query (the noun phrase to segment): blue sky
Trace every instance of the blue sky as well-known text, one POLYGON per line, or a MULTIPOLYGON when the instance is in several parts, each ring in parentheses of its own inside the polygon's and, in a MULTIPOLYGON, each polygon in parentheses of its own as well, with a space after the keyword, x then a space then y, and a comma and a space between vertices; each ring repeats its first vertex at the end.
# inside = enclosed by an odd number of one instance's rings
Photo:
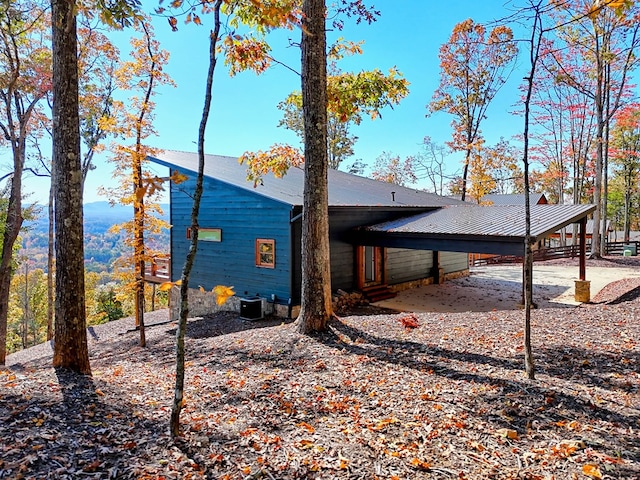
MULTIPOLYGON (((425 0, 370 0, 382 14, 378 21, 370 25, 347 22, 342 32, 329 32, 329 41, 341 35, 351 41, 364 40, 363 55, 341 62, 341 69, 355 71, 374 68, 387 69, 395 65, 410 83, 410 94, 399 106, 382 110, 382 117, 372 121, 367 119, 351 130, 359 139, 355 146, 355 154, 346 164, 358 158, 372 166, 376 157, 385 151, 404 157, 418 152, 424 135, 442 144, 451 137, 450 116, 441 113, 426 119, 426 106, 439 82, 438 50, 441 44, 446 42, 455 24, 468 18, 478 22, 487 22, 507 15, 502 0, 450 0, 444 3, 425 0)), ((221 61, 216 71, 212 108, 206 136, 206 153, 237 156, 246 151, 266 149, 275 142, 299 145, 297 136, 277 125, 282 113, 275 106, 293 90, 300 88, 300 77, 278 64, 260 76, 247 72, 231 78, 221 61)), ((172 54, 166 70, 177 84, 177 88, 163 87, 156 95, 155 126, 159 136, 147 140, 149 144, 166 149, 196 151, 197 132, 201 114, 208 61, 208 18, 203 18, 203 26, 178 24, 179 32, 171 32, 165 19, 155 18, 155 32, 163 47, 172 54)), ((494 144, 501 136, 509 138, 522 130, 522 120, 509 114, 519 97, 517 88, 526 64, 513 73, 509 82, 499 93, 482 127, 487 144, 494 144)), ((289 45, 289 39, 299 43, 300 31, 275 33, 272 37, 273 57, 299 71, 300 49, 289 45)), ((112 167, 102 155, 98 160, 97 169, 89 174, 85 191, 85 203, 106 199, 98 195, 99 186, 110 185, 112 167)), ((28 178, 25 183, 26 191, 34 192, 30 199, 46 202, 47 185, 28 178)), ((123 55, 129 52, 126 32, 117 35, 117 43, 123 55)), ((459 156, 451 156, 450 171, 459 167, 459 156)))

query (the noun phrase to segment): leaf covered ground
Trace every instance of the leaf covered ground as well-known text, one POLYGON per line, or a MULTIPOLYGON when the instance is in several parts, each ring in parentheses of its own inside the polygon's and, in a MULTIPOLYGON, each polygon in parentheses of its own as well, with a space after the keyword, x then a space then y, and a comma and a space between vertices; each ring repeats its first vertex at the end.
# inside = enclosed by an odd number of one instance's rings
POLYGON ((615 295, 615 287, 604 292, 598 303, 572 308, 533 311, 533 339, 538 379, 530 382, 523 374, 523 311, 475 313, 397 313, 369 307, 332 321, 329 332, 310 337, 297 335, 292 325, 272 321, 246 322, 229 312, 190 320, 187 333, 188 364, 186 400, 182 415, 183 437, 173 442, 167 432, 173 391, 175 324, 166 321, 167 311, 153 314, 160 319, 147 329, 148 348, 140 348, 130 319, 89 329, 93 379, 51 369, 50 347, 42 346, 0 372, 0 478, 239 479, 630 479, 640 479, 640 289, 633 287, 615 295))

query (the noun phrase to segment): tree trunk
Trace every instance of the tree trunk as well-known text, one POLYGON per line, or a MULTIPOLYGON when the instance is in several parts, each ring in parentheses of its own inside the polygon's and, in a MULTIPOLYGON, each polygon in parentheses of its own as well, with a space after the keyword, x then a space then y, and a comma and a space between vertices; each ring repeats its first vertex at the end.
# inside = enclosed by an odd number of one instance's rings
POLYGON ((332 313, 329 241, 328 208, 327 108, 326 45, 325 20, 326 9, 324 0, 305 0, 303 4, 302 53, 302 88, 304 127, 304 152, 305 162, 302 231, 302 276, 301 309, 296 323, 299 331, 305 333, 324 330, 332 313))
POLYGON ((51 184, 49 194, 48 217, 48 242, 47 265, 47 341, 50 341, 54 335, 53 325, 54 313, 54 277, 53 273, 54 267, 54 194, 53 187, 51 184))
POLYGON ((188 297, 188 284, 191 271, 197 250, 198 240, 198 220, 201 197, 203 190, 205 155, 204 145, 206 129, 211 105, 214 74, 217 61, 216 52, 221 24, 220 17, 220 11, 223 0, 217 0, 212 9, 214 17, 214 30, 210 33, 209 66, 207 77, 203 110, 198 135, 198 153, 199 161, 191 215, 192 231, 191 244, 182 270, 180 290, 180 305, 178 326, 176 336, 176 378, 172 408, 170 419, 170 433, 173 438, 180 435, 180 415, 183 404, 185 368, 185 337, 189 310, 188 297))
POLYGON ((530 40, 530 72, 526 78, 527 90, 524 104, 523 155, 524 192, 525 196, 525 236, 523 269, 525 324, 524 329, 524 344, 525 370, 527 377, 531 380, 535 379, 535 366, 532 348, 531 333, 531 311, 533 304, 532 298, 533 280, 533 261, 531 231, 529 171, 529 137, 530 107, 536 69, 539 58, 540 45, 543 35, 542 22, 540 8, 543 1, 538 0, 530 5, 535 13, 530 40))
MULTIPOLYGON (((142 118, 138 124, 136 150, 132 167, 133 173, 134 199, 134 226, 133 230, 134 240, 134 261, 135 283, 134 291, 135 303, 135 322, 136 326, 139 330, 140 335, 139 345, 145 348, 146 344, 146 336, 144 320, 145 303, 145 246, 144 242, 145 214, 143 195, 140 194, 143 190, 142 153, 140 150, 141 134, 140 129, 142 118)), ((148 93, 152 87, 153 81, 150 79, 148 93)))
POLYGON ((13 146, 14 168, 13 176, 11 180, 11 188, 7 211, 5 228, 2 240, 2 253, 0 259, 0 367, 6 364, 6 343, 8 320, 8 309, 11 281, 13 274, 13 253, 14 245, 23 222, 21 198, 22 199, 21 184, 25 155, 25 146, 23 138, 12 140, 13 146))
POLYGON ((85 374, 91 374, 87 344, 84 278, 82 179, 81 167, 78 98, 78 68, 77 55, 76 0, 52 0, 53 111, 53 129, 52 182, 55 194, 55 241, 56 263, 55 339, 53 363, 54 367, 67 369, 85 374))

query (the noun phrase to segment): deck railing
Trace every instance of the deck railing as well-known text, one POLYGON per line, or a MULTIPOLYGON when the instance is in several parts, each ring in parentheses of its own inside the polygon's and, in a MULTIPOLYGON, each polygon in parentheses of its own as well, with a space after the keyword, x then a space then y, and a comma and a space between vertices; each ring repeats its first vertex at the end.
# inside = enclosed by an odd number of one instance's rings
POLYGON ((161 283, 170 281, 171 277, 171 261, 170 256, 155 257, 149 262, 145 263, 145 281, 152 283, 161 283))
MULTIPOLYGON (((579 245, 569 245, 558 247, 545 247, 533 251, 533 258, 534 262, 563 258, 576 258, 579 254, 579 245)), ((522 263, 524 257, 511 255, 494 255, 470 254, 470 266, 480 266, 493 264, 516 263, 522 263)), ((605 251, 606 255, 623 255, 625 249, 635 245, 635 250, 636 254, 640 253, 640 242, 607 242, 605 246, 605 251)), ((586 244, 588 253, 590 248, 590 243, 586 244)))

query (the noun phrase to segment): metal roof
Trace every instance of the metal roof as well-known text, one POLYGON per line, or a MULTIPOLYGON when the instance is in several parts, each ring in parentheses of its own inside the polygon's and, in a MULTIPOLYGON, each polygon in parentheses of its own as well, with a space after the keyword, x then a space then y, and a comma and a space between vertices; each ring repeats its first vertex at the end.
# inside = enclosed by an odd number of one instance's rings
MULTIPOLYGON (((490 203, 495 206, 502 205, 520 205, 524 206, 525 202, 525 194, 489 194, 482 197, 481 202, 484 204, 490 203)), ((529 193, 530 205, 538 204, 544 197, 544 204, 546 204, 546 196, 542 193, 529 193)))
MULTIPOLYGON (((329 197, 329 206, 334 207, 348 206, 409 207, 435 208, 450 205, 463 204, 458 200, 452 199, 418 190, 378 181, 336 170, 329 169, 328 175, 329 197)), ((238 158, 227 156, 205 155, 205 176, 248 190, 260 195, 294 206, 301 206, 303 202, 303 189, 304 171, 299 168, 292 168, 281 178, 277 178, 270 174, 265 175, 263 183, 254 188, 253 183, 247 180, 247 167, 238 163, 238 158)), ((149 159, 164 166, 177 168, 197 173, 198 159, 197 153, 165 150, 149 159)))
MULTIPOLYGON (((362 228, 355 235, 356 241, 368 245, 390 246, 404 248, 414 248, 450 251, 522 254, 525 235, 525 206, 450 206, 400 219, 362 228)), ((583 218, 595 210, 595 205, 531 205, 531 234, 534 241, 540 240, 560 229, 583 218)))
MULTIPOLYGON (((593 235, 593 229, 594 223, 592 219, 588 219, 586 225, 585 231, 586 235, 593 235)), ((573 230, 572 226, 568 225, 563 229, 566 234, 571 235, 573 234, 573 230)), ((608 219, 606 222, 606 231, 608 232, 612 231, 611 223, 608 219)), ((557 234, 560 235, 561 231, 558 231, 557 234)), ((601 229, 599 233, 602 233, 601 229)))

